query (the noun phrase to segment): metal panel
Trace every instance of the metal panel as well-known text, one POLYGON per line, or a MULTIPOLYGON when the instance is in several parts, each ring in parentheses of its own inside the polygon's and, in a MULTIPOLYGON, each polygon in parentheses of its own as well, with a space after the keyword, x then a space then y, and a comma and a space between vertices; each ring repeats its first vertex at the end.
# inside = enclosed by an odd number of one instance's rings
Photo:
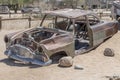
POLYGON ((46 11, 42 13, 47 14, 55 16, 59 16, 69 18, 73 18, 74 19, 79 17, 82 16, 94 13, 91 11, 87 10, 73 9, 59 9, 61 10, 50 11, 46 11))
POLYGON ((93 46, 97 45, 104 41, 105 37, 106 37, 104 29, 103 31, 101 31, 93 33, 93 46))

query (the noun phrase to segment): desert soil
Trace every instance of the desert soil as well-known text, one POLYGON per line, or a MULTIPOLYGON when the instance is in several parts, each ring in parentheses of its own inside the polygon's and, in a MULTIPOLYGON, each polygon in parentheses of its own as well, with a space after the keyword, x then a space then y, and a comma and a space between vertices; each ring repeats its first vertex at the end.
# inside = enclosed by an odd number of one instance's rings
POLYGON ((12 30, 3 30, 1 31, 0 32, 0 67, 0 79, 3 80, 107 80, 109 79, 104 77, 107 76, 111 76, 116 75, 120 76, 120 31, 111 38, 102 44, 94 50, 93 50, 90 52, 86 53, 82 55, 76 56, 74 59, 74 64, 73 66, 68 68, 64 68, 58 67, 58 64, 53 64, 49 66, 42 67, 34 65, 27 65, 20 63, 18 63, 8 59, 4 54, 5 49, 5 45, 3 39, 4 39, 4 35, 11 32, 15 32, 12 30), (107 57, 103 55, 103 52, 105 48, 113 48, 111 49, 115 50, 115 57, 107 57), (85 69, 82 70, 78 70, 74 69, 74 65, 78 65, 85 69))
MULTIPOLYGON (((52 64, 49 66, 42 67, 34 65, 26 65, 21 63, 15 62, 7 58, 8 57, 4 55, 5 48, 5 44, 3 40, 4 40, 4 35, 11 32, 15 32, 17 30, 13 30, 8 26, 13 26, 14 23, 15 28, 14 26, 13 29, 16 28, 21 28, 18 26, 24 25, 20 23, 25 21, 22 21, 17 23, 21 24, 16 26, 14 22, 3 22, 6 24, 3 24, 3 30, 0 31, 0 79, 3 80, 107 80, 109 79, 104 77, 107 76, 113 76, 115 75, 120 76, 120 31, 111 38, 102 44, 94 50, 91 51, 82 55, 76 56, 74 59, 74 64, 73 66, 68 68, 64 68, 58 67, 58 64, 52 64), (115 56, 113 57, 107 57, 103 55, 103 52, 105 48, 112 48, 115 52, 115 56), (83 70, 78 70, 74 69, 75 64, 76 65, 82 66, 83 70), (11 25, 8 24, 12 23, 11 25)), ((28 27, 28 23, 24 23, 27 24, 23 26, 28 27)), ((35 24, 37 24, 40 22, 36 23, 33 25, 38 26, 35 24)), ((22 27, 21 29, 23 29, 22 27)))

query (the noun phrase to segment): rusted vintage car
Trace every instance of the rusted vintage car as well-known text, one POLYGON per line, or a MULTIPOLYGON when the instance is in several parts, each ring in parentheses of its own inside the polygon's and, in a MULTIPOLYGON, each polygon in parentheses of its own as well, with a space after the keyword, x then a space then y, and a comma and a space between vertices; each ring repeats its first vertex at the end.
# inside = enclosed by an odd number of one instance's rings
POLYGON ((44 16, 41 22, 40 27, 30 29, 20 32, 18 32, 6 35, 4 39, 4 40, 6 44, 6 49, 5 53, 8 57, 21 61, 28 63, 30 63, 40 65, 42 66, 51 64, 55 56, 60 55, 72 56, 73 57, 76 55, 84 53, 91 50, 96 47, 104 41, 115 34, 118 30, 118 22, 116 21, 101 21, 93 12, 89 11, 82 10, 76 9, 60 9, 62 10, 48 11, 44 12, 44 16))

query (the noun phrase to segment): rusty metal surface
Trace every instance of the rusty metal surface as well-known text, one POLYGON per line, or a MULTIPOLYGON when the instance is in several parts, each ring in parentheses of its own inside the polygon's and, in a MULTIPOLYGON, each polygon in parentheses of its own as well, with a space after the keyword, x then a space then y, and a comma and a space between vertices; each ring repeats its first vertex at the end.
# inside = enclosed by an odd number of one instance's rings
POLYGON ((34 28, 29 29, 15 33, 9 34, 5 36, 6 49, 5 53, 8 57, 21 61, 28 63, 30 62, 31 63, 43 66, 48 65, 52 63, 51 56, 55 55, 56 54, 63 53, 67 55, 68 56, 74 57, 76 55, 87 52, 89 51, 103 42, 103 41, 117 33, 118 29, 118 22, 114 21, 103 21, 99 20, 99 18, 95 16, 94 17, 93 19, 88 17, 90 14, 94 14, 90 11, 88 11, 76 9, 60 9, 62 10, 48 11, 44 13, 46 14, 41 23, 41 26, 44 21, 47 15, 53 16, 66 17, 68 21, 65 21, 68 23, 63 24, 63 21, 56 23, 56 28, 58 29, 52 28, 46 28, 42 27, 34 28), (81 16, 86 17, 81 19, 76 19, 81 16), (98 20, 94 20, 95 17, 98 20))
POLYGON ((103 42, 104 40, 110 37, 116 33, 117 33, 118 29, 119 25, 118 27, 118 22, 114 21, 116 22, 113 21, 109 22, 110 21, 106 21, 106 22, 103 23, 105 24, 99 25, 94 26, 91 28, 93 32, 93 45, 96 45, 103 42))
POLYGON ((46 11, 42 13, 55 16, 59 16, 69 18, 74 18, 74 19, 79 17, 82 16, 90 14, 94 13, 93 12, 88 10, 87 12, 87 10, 73 9, 63 9, 59 10, 51 11, 46 11))
POLYGON ((50 58, 52 55, 58 52, 63 52, 63 50, 66 54, 66 55, 74 57, 74 46, 73 37, 70 35, 71 33, 64 31, 54 29, 44 28, 32 28, 34 29, 29 29, 23 32, 18 32, 17 34, 13 34, 15 35, 11 37, 8 37, 12 35, 6 35, 6 38, 4 39, 11 38, 7 40, 5 40, 6 42, 6 48, 5 55, 6 55, 11 58, 27 63, 37 64, 38 65, 43 66, 48 65, 52 63, 52 60, 50 58))

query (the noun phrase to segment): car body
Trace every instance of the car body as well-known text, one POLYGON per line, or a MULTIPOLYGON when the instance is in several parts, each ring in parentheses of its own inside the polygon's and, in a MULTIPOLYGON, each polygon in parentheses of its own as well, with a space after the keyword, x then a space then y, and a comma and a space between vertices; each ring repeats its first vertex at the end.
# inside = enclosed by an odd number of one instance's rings
POLYGON ((23 7, 21 10, 22 13, 37 13, 35 14, 41 13, 41 11, 39 7, 35 7, 27 6, 28 7, 23 7))
POLYGON ((65 31, 55 29, 43 28, 37 27, 39 28, 34 28, 23 31, 13 33, 6 35, 4 40, 6 44, 6 49, 5 54, 10 58, 17 60, 22 61, 26 63, 30 63, 39 65, 43 66, 51 64, 53 62, 50 60, 55 53, 57 54, 61 54, 66 52, 70 53, 66 55, 68 55, 74 57, 74 53, 73 40, 72 36, 69 34, 72 34, 65 31), (70 49, 72 50, 69 50, 70 49))
POLYGON ((116 19, 117 21, 120 16, 120 1, 118 0, 115 1, 113 1, 112 8, 111 7, 111 12, 112 18, 116 19))
POLYGON ((1 5, 0 6, 0 14, 6 14, 10 13, 10 11, 8 7, 9 6, 1 5))
POLYGON ((89 51, 93 49, 103 42, 104 41, 115 34, 118 30, 118 22, 116 21, 101 21, 93 12, 89 11, 82 10, 78 9, 62 9, 60 10, 50 11, 46 11, 42 14, 44 14, 44 16, 41 22, 40 27, 36 28, 29 29, 27 30, 14 33, 6 35, 4 39, 4 40, 6 44, 6 49, 5 53, 8 57, 21 61, 29 63, 37 64, 42 66, 50 64, 53 60, 51 59, 54 58, 57 54, 65 55, 73 57, 76 55, 84 53, 89 51), (49 16, 50 19, 49 20, 47 16, 49 16), (23 39, 26 38, 28 39, 23 39))

